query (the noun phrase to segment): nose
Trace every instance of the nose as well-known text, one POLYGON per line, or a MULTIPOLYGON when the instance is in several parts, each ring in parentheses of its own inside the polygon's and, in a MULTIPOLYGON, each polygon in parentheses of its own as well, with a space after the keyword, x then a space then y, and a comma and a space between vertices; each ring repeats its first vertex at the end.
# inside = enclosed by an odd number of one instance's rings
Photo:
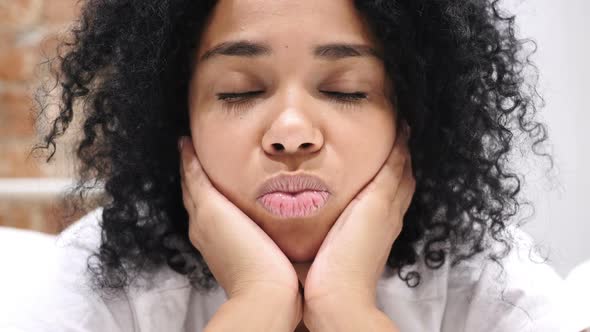
POLYGON ((323 144, 323 137, 319 129, 315 128, 311 122, 300 113, 296 112, 284 112, 272 125, 270 129, 266 132, 262 142, 265 152, 274 156, 299 155, 297 156, 312 154, 318 151, 323 144))

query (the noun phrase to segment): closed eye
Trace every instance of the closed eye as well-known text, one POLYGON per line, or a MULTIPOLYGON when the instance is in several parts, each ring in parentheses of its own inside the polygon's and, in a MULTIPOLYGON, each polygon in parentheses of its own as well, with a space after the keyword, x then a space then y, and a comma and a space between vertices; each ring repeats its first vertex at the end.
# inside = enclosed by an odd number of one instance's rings
MULTIPOLYGON (((330 99, 334 99, 337 101, 344 101, 349 102, 367 98, 367 94, 362 92, 346 93, 342 92, 330 91, 319 91, 330 97, 330 99)), ((250 92, 236 93, 221 93, 217 94, 218 99, 228 102, 240 102, 241 100, 256 96, 265 92, 263 91, 248 91, 250 92)))
MULTIPOLYGON (((217 98, 223 102, 223 109, 230 111, 239 112, 243 111, 255 102, 255 97, 256 97, 264 93, 264 91, 248 91, 250 92, 234 93, 218 93, 217 98)), ((342 107, 351 107, 357 105, 365 99, 367 99, 367 94, 362 92, 347 93, 332 91, 319 91, 327 96, 329 100, 337 103, 342 107)))
POLYGON ((365 99, 367 98, 367 94, 362 92, 347 93, 331 91, 319 91, 327 95, 332 99, 339 102, 346 102, 344 103, 356 102, 360 100, 365 99))
POLYGON ((218 100, 221 100, 232 103, 233 102, 239 102, 240 100, 259 95, 260 94, 265 92, 263 91, 249 91, 251 92, 235 93, 221 93, 217 94, 218 100))

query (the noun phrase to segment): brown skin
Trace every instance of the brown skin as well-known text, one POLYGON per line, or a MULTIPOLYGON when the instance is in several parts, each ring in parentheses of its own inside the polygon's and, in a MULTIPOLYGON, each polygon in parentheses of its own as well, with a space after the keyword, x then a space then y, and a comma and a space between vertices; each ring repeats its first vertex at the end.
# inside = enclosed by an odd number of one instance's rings
POLYGON ((298 331, 305 330, 300 320, 315 330, 324 331, 366 330, 377 331, 399 331, 394 323, 375 307, 376 286, 393 243, 401 231, 403 218, 416 188, 407 143, 409 132, 407 126, 397 138, 389 157, 376 175, 347 206, 329 232, 312 264, 304 263, 291 264, 270 238, 250 219, 213 187, 198 161, 190 140, 186 139, 182 151, 182 177, 183 199, 190 216, 189 234, 192 242, 202 253, 215 276, 231 299, 222 308, 213 318, 211 329, 232 329, 238 326, 244 327, 244 315, 257 305, 260 312, 269 312, 268 308, 273 308, 272 316, 256 315, 254 320, 248 318, 249 329, 260 330, 292 331, 299 322, 298 331), (293 266, 300 268, 296 271, 306 290, 302 304, 301 295, 295 288, 297 278, 293 266))
POLYGON ((360 330, 381 331, 397 331, 395 324, 382 312, 378 309, 375 301, 377 284, 381 277, 393 244, 402 230, 404 216, 408 209, 415 191, 416 182, 413 175, 411 159, 408 146, 410 130, 405 124, 403 130, 399 131, 393 148, 386 162, 375 176, 347 206, 328 233, 312 263, 295 264, 300 280, 304 280, 304 298, 303 319, 306 326, 313 327, 315 331, 356 331, 360 330))
POLYGON ((383 63, 374 57, 354 57, 337 60, 315 59, 311 53, 312 45, 337 42, 361 43, 377 47, 350 1, 334 0, 327 1, 228 0, 220 1, 205 29, 198 52, 198 57, 218 43, 243 38, 268 42, 275 55, 252 58, 233 56, 220 56, 197 63, 190 90, 190 122, 193 144, 205 170, 214 186, 261 227, 293 262, 308 262, 313 260, 323 240, 337 218, 351 200, 370 180, 384 163, 393 145, 396 132, 393 107, 386 96, 386 75, 383 63), (318 176, 326 182, 332 193, 331 199, 316 217, 280 221, 256 203, 256 189, 268 178, 281 172, 295 172, 301 170, 318 176), (222 109, 223 101, 217 100, 216 93, 258 91, 266 91, 238 114, 222 109), (356 105, 344 107, 319 91, 366 92, 369 98, 356 105), (272 146, 276 143, 282 144, 285 150, 277 150, 272 146), (311 147, 301 147, 305 143, 311 143, 311 147))
POLYGON ((196 155, 190 139, 185 138, 180 140, 181 160, 181 179, 183 203, 189 215, 189 238, 193 245, 200 251, 213 275, 228 296, 228 300, 208 323, 208 330, 234 330, 239 326, 243 331, 256 330, 290 331, 302 320, 302 296, 299 292, 297 277, 292 264, 268 235, 263 232, 256 224, 212 185, 196 155), (261 313, 245 323, 244 318, 256 313, 261 313), (269 308, 273 308, 273 315, 268 317, 269 308))
MULTIPOLYGON (((390 156, 396 137, 396 113, 388 97, 392 88, 381 59, 373 56, 348 57, 339 59, 313 57, 312 48, 320 44, 346 43, 367 45, 379 52, 381 48, 351 1, 333 0, 314 1, 248 0, 221 0, 207 22, 195 57, 197 61, 190 88, 190 125, 194 150, 213 187, 238 208, 267 234, 295 267, 299 280, 304 283, 307 272, 332 226, 355 197, 378 173, 390 156), (303 171, 321 177, 332 192, 330 200, 317 215, 309 218, 278 219, 256 203, 256 191, 267 178, 282 172, 303 171), (253 57, 219 55, 202 61, 200 57, 219 43, 244 39, 268 44, 273 54, 253 57), (240 93, 262 91, 235 111, 228 109, 216 95, 220 93, 240 93), (368 97, 347 106, 329 98, 325 91, 347 93, 364 92, 368 97), (280 144, 284 149, 275 149, 280 144)), ((301 323, 296 331, 306 331, 301 323)))

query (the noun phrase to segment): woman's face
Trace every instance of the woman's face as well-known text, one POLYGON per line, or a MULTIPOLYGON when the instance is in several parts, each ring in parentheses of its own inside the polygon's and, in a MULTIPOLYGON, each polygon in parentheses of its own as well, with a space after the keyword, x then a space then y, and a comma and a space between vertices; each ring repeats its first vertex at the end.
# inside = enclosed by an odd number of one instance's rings
POLYGON ((382 61, 368 49, 379 53, 380 47, 350 1, 340 0, 305 1, 263 0, 220 0, 208 21, 202 35, 190 88, 190 124, 193 143, 199 159, 214 186, 264 230, 276 243, 292 262, 307 262, 312 261, 328 231, 346 206, 380 169, 391 151, 394 142, 396 116, 388 97, 391 87, 382 61), (312 217, 280 218, 270 213, 257 202, 257 191, 264 181, 280 173, 302 173, 316 175, 328 185, 330 196, 326 205, 312 217), (225 52, 204 54, 221 44, 244 41, 261 45, 257 47, 229 47, 225 52), (326 92, 355 93, 362 99, 339 101, 326 92), (229 100, 219 100, 219 94, 254 92, 250 97, 234 97, 229 100), (339 44, 362 46, 357 52, 347 47, 330 47, 339 44))

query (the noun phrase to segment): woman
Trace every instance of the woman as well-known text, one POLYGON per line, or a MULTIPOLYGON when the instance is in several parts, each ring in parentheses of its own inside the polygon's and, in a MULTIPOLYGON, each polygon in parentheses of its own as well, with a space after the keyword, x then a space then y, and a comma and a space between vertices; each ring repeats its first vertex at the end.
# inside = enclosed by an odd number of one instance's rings
POLYGON ((48 301, 37 305, 38 329, 101 331, 251 331, 555 331, 564 324, 557 303, 561 280, 550 267, 517 252, 524 236, 513 218, 523 202, 517 198, 522 180, 511 171, 507 155, 517 146, 512 136, 523 133, 537 146, 547 138, 545 126, 535 120, 536 90, 523 79, 530 62, 521 53, 523 41, 516 38, 514 18, 501 15, 497 1, 471 0, 276 1, 88 0, 60 62, 61 110, 42 146, 54 152, 55 140, 64 133, 74 116, 85 115, 77 156, 81 160, 80 179, 72 197, 103 181, 106 189, 103 205, 64 232, 60 238, 78 241, 59 250, 60 262, 48 301))

